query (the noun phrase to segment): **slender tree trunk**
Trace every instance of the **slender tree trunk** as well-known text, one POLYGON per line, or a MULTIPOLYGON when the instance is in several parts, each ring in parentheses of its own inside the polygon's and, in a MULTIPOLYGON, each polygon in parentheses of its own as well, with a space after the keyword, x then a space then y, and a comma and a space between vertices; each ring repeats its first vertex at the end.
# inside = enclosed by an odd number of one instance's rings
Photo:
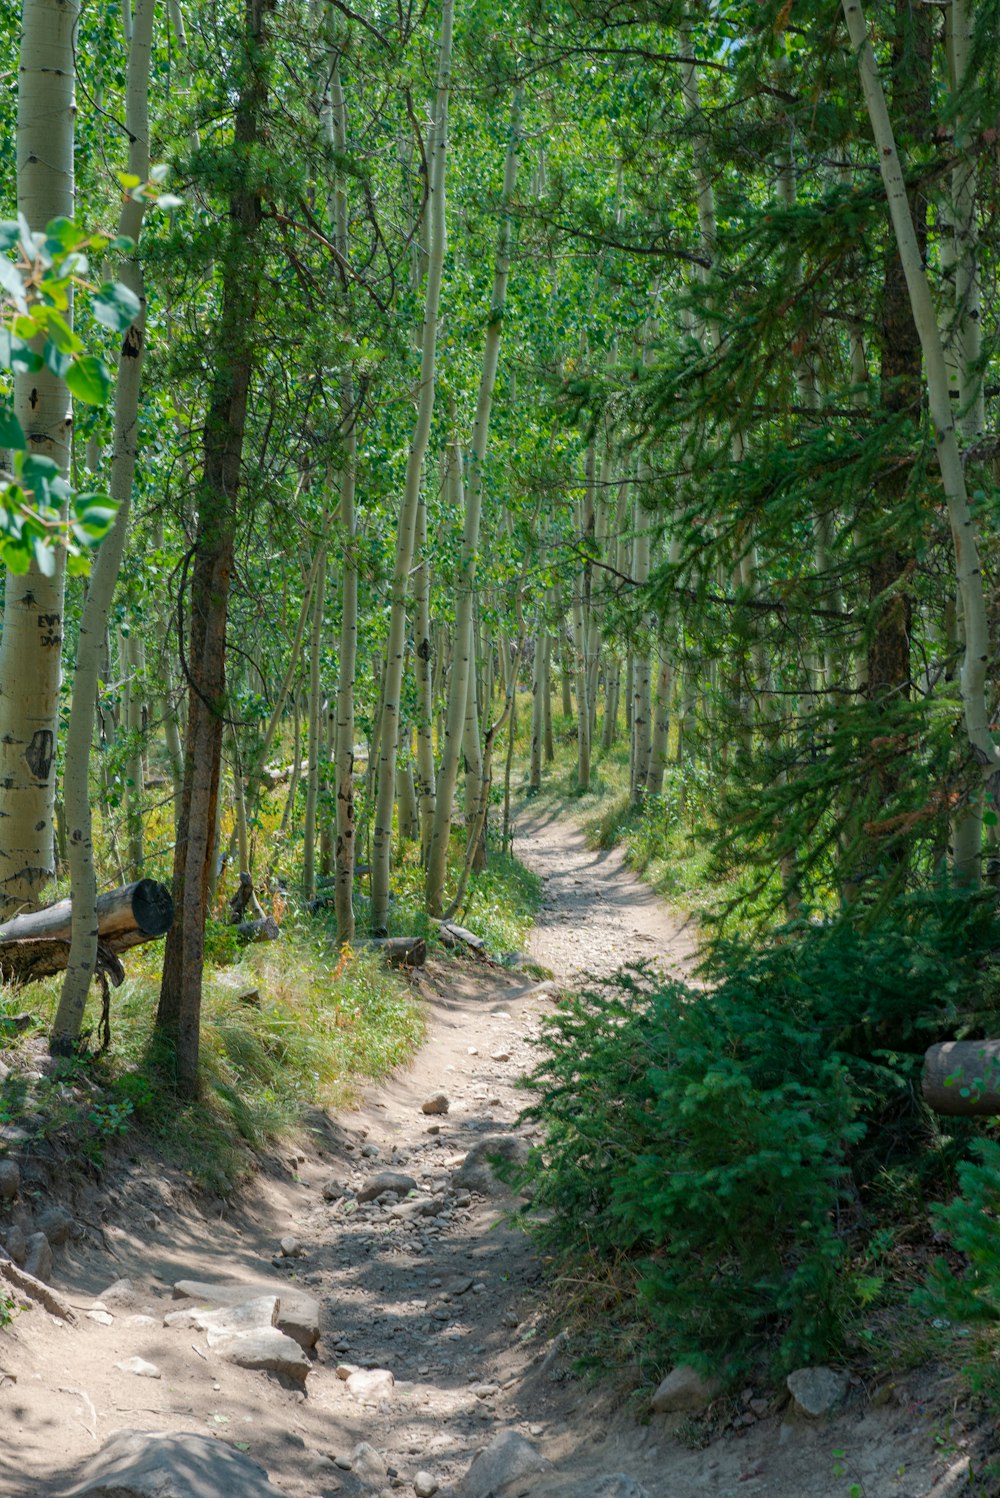
MULTIPOLYGON (((23 575, 6 574, 0 658, 0 811, 5 832, 0 842, 0 920, 38 905, 41 891, 54 872, 53 842, 57 724, 63 613, 63 551, 59 548, 51 577, 34 564, 23 575)), ((79 0, 24 0, 19 70, 17 126, 17 205, 33 231, 43 230, 51 219, 74 216, 74 50, 79 0)), ((69 467, 72 404, 65 381, 46 366, 36 372, 14 374, 14 408, 32 455, 52 458, 64 473, 69 467)))
MULTIPOLYGON (((97 552, 80 623, 65 759, 64 788, 72 901, 71 945, 58 1008, 50 1036, 52 1054, 68 1054, 76 1049, 97 955, 97 884, 93 856, 89 771, 99 682, 106 663, 108 620, 126 539, 137 448, 137 424, 145 341, 146 295, 140 263, 133 255, 119 269, 120 280, 139 298, 140 312, 124 336, 119 359, 109 491, 118 506, 114 525, 97 552)), ((130 139, 129 172, 145 182, 149 167, 148 89, 155 0, 137 0, 128 60, 126 94, 126 124, 130 139)), ((123 204, 118 231, 138 242, 145 203, 129 199, 123 204)))
POLYGON ((422 493, 418 505, 417 541, 419 561, 414 580, 415 620, 415 667, 418 705, 416 790, 420 821, 421 861, 426 866, 432 834, 436 791, 433 734, 434 705, 433 692, 434 663, 430 619, 430 567, 427 549, 426 504, 422 493))
POLYGON ((310 649, 309 714, 309 757, 304 831, 303 896, 307 903, 316 898, 316 837, 321 766, 323 757, 324 720, 321 676, 326 574, 326 546, 322 543, 319 549, 310 649))
POLYGON ((543 709, 544 759, 546 764, 554 763, 555 755, 552 722, 552 675, 551 668, 552 646, 552 635, 547 629, 545 637, 543 674, 544 686, 543 709))
MULTIPOLYGON (((462 553, 460 560, 454 634, 456 657, 449 686, 448 716, 425 884, 425 901, 429 914, 439 916, 442 907, 455 784, 460 726, 469 706, 473 644, 473 619, 482 498, 482 468, 486 453, 492 403, 498 365, 510 259, 510 230, 509 207, 515 186, 520 144, 521 94, 517 90, 513 101, 502 188, 500 228, 496 255, 490 314, 485 340, 465 495, 462 553)), ((456 438, 449 458, 452 486, 460 484, 460 456, 456 438)), ((478 717, 475 735, 469 735, 467 743, 478 737, 478 717)), ((452 488, 452 501, 459 497, 456 486, 452 488)), ((474 695, 470 711, 477 713, 474 695)))
MULTIPOLYGON (((205 923, 218 799, 222 733, 226 707, 226 629, 249 387, 256 348, 256 314, 262 285, 257 244, 261 221, 260 189, 254 169, 242 173, 230 199, 228 238, 220 259, 221 297, 215 365, 204 432, 202 477, 198 489, 198 520, 189 611, 188 667, 190 678, 184 785, 175 856, 173 886, 176 916, 167 941, 156 1029, 174 1048, 177 1084, 183 1093, 193 1096, 197 1087, 205 923)), ((244 158, 251 158, 260 138, 268 90, 266 18, 276 0, 245 0, 246 39, 236 104, 235 145, 244 158)))
POLYGON ((532 719, 528 792, 536 795, 541 790, 544 726, 544 706, 548 699, 547 683, 545 678, 546 640, 543 621, 540 614, 536 620, 536 632, 534 652, 532 719))
POLYGON ((144 774, 143 746, 144 726, 143 697, 141 684, 144 678, 144 664, 141 640, 133 621, 122 652, 128 673, 126 684, 126 724, 129 737, 129 756, 127 769, 126 808, 129 850, 130 878, 136 880, 142 876, 144 860, 143 810, 144 774))
POLYGON ((437 322, 446 242, 446 164, 448 141, 448 106, 452 49, 453 0, 443 0, 429 208, 431 216, 417 420, 408 457, 405 484, 398 525, 384 685, 381 739, 371 863, 372 935, 385 935, 388 923, 389 887, 396 754, 399 734, 402 678, 405 647, 406 595, 414 545, 419 488, 434 407, 437 322))
MULTIPOLYGON (((960 682, 966 732, 972 754, 992 795, 1000 770, 1000 753, 992 737, 986 689, 988 665, 992 657, 976 529, 970 510, 963 466, 950 399, 948 374, 933 302, 885 99, 862 8, 857 0, 842 0, 851 41, 857 55, 864 94, 913 315, 923 353, 925 382, 939 465, 953 539, 957 578, 964 613, 965 645, 960 682)), ((979 848, 969 848, 966 863, 956 865, 956 877, 972 885, 979 881, 979 848)))

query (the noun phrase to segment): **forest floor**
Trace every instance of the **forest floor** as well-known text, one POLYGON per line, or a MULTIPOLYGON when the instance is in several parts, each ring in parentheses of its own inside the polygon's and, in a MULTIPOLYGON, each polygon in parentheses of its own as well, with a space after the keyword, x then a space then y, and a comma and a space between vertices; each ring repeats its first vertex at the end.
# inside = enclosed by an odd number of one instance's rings
MULTIPOLYGON (((747 1413, 756 1388, 731 1403, 717 1439, 699 1449, 691 1420, 647 1416, 648 1401, 626 1369, 595 1383, 574 1375, 572 1341, 554 1327, 540 1264, 529 1240, 506 1223, 514 1201, 488 1174, 463 1188, 462 1166, 470 1149, 519 1130, 517 1078, 533 1065, 533 1043, 553 1002, 553 987, 490 964, 435 961, 415 979, 425 999, 429 1034, 412 1067, 369 1092, 355 1111, 332 1118, 316 1112, 300 1143, 274 1158, 235 1204, 206 1203, 181 1176, 125 1152, 98 1183, 68 1185, 60 1200, 88 1230, 59 1250, 52 1282, 77 1312, 73 1326, 33 1306, 0 1333, 0 1493, 5 1498, 57 1498, 113 1432, 122 1428, 215 1435, 256 1457, 286 1498, 375 1495, 420 1491, 487 1496, 462 1482, 477 1452, 504 1429, 518 1432, 552 1464, 509 1490, 526 1495, 639 1495, 635 1485, 591 1486, 603 1474, 625 1474, 654 1498, 763 1494, 794 1498, 943 1498, 972 1493, 967 1468, 977 1435, 949 1404, 956 1391, 930 1370, 902 1374, 878 1402, 858 1381, 845 1413, 829 1421, 802 1424, 776 1402, 758 1417, 747 1413), (232 1365, 209 1347, 204 1330, 163 1325, 164 1315, 189 1303, 172 1299, 172 1286, 182 1278, 307 1291, 319 1301, 321 1337, 305 1388, 232 1365), (427 1209, 391 1199, 358 1205, 356 1192, 380 1170, 401 1170, 416 1182, 427 1209), (138 1376, 116 1365, 135 1355, 156 1366, 159 1376, 138 1376), (448 1113, 427 1116, 421 1104, 439 1092, 449 1099, 448 1113), (346 1382, 347 1365, 386 1374, 346 1382)), ((519 815, 516 852, 544 878, 544 903, 529 952, 565 986, 640 957, 680 970, 692 962, 695 934, 608 851, 593 852, 572 819, 552 803, 534 802, 519 815)))

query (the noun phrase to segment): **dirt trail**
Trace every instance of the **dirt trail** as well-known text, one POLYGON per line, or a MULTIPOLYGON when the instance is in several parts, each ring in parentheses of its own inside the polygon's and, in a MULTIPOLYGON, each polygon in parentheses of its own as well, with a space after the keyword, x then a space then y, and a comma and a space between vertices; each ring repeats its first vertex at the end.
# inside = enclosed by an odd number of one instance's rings
MULTIPOLYGON (((627 1473, 653 1498, 766 1494, 794 1498, 839 1498, 859 1478, 868 1498, 944 1498, 959 1491, 965 1456, 936 1449, 915 1379, 902 1380, 893 1400, 863 1415, 860 1389, 854 1411, 823 1427, 798 1425, 778 1410, 699 1451, 683 1446, 663 1418, 642 1425, 643 1401, 630 1402, 627 1373, 596 1387, 572 1376, 571 1355, 547 1322, 540 1268, 526 1239, 505 1224, 513 1201, 494 1185, 483 1192, 463 1191, 454 1172, 477 1142, 512 1133, 521 1098, 513 1085, 533 1060, 532 1044, 553 998, 520 974, 443 962, 418 979, 428 1011, 429 1037, 411 1069, 371 1093, 356 1112, 334 1121, 317 1114, 304 1146, 275 1164, 237 1210, 220 1203, 207 1220, 181 1182, 126 1161, 100 1199, 62 1198, 90 1226, 59 1252, 53 1280, 78 1310, 72 1328, 38 1309, 26 1310, 0 1338, 0 1495, 4 1498, 56 1498, 81 1463, 118 1428, 215 1434, 255 1455, 287 1498, 413 1494, 416 1473, 430 1473, 444 1496, 457 1491, 474 1455, 498 1430, 512 1428, 533 1442, 555 1469, 511 1491, 530 1495, 582 1493, 599 1474, 627 1473), (323 1333, 305 1393, 221 1360, 201 1332, 162 1325, 179 1278, 293 1285, 319 1298, 323 1333), (354 1193, 380 1169, 409 1173, 430 1206, 415 1213, 391 1199, 359 1205, 355 1194, 325 1200, 337 1186, 354 1193), (392 1371, 396 1384, 364 1402, 336 1375, 338 1363, 392 1371), (110 1281, 126 1278, 134 1285, 92 1320, 86 1310, 110 1281), (158 1380, 120 1371, 115 1364, 135 1354, 159 1367, 158 1380), (428 1118, 420 1104, 439 1091, 450 1099, 447 1115, 428 1118), (281 1258, 277 1245, 291 1234, 303 1256, 281 1258)), ((545 877, 545 908, 531 944, 532 955, 564 978, 581 970, 601 972, 641 954, 675 966, 690 959, 692 934, 610 854, 591 852, 571 821, 534 807, 519 821, 517 852, 545 877)))

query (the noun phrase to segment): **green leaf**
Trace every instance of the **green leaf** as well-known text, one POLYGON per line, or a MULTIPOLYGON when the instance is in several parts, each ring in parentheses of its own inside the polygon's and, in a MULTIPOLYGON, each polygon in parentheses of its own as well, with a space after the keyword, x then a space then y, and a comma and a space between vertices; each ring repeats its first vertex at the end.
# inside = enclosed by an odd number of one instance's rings
POLYGON ((184 199, 175 194, 167 193, 161 193, 157 199, 155 206, 163 210, 169 210, 179 208, 184 206, 184 199))
POLYGON ((170 170, 170 165, 162 162, 151 167, 149 174, 149 180, 158 183, 163 182, 169 174, 170 170))
POLYGON ((43 357, 46 367, 58 378, 66 378, 73 364, 72 355, 61 353, 52 341, 47 341, 43 350, 43 357))
POLYGON ((56 561, 55 548, 46 536, 38 535, 32 535, 30 542, 31 549, 36 565, 41 573, 47 577, 53 576, 56 568, 56 561))
POLYGON ((92 355, 86 355, 75 360, 65 376, 67 385, 74 397, 90 405, 102 406, 106 403, 111 387, 109 372, 103 362, 92 355))
POLYGON ((0 404, 0 446, 23 450, 26 445, 26 438, 22 426, 11 408, 4 404, 0 404))
POLYGON ((81 353, 84 348, 83 342, 75 333, 66 320, 55 308, 43 305, 35 308, 34 319, 43 327, 51 341, 61 353, 70 354, 81 353))
POLYGON ((4 257, 0 256, 0 286, 13 300, 20 311, 27 311, 27 306, 24 291, 24 284, 22 276, 13 263, 4 257))
POLYGON ((97 320, 116 331, 125 331, 141 312, 141 304, 139 298, 124 284, 107 282, 93 296, 90 303, 91 309, 97 320))

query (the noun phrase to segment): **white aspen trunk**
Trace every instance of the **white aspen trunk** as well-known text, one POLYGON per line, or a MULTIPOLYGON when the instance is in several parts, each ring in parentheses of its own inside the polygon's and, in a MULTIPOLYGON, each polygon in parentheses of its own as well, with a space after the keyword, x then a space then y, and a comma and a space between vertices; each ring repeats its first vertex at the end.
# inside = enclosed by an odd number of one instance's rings
POLYGON ((573 637, 576 666, 577 728, 577 787, 580 792, 588 792, 590 784, 590 706, 587 693, 586 621, 584 611, 583 578, 582 574, 573 582, 572 605, 573 637))
POLYGON ((144 672, 144 662, 141 641, 133 621, 122 654, 127 666, 128 674, 126 685, 126 723, 130 741, 126 793, 130 878, 135 881, 142 876, 144 860, 143 815, 142 804, 144 787, 143 735, 144 719, 141 683, 144 672))
MULTIPOLYGON (((340 381, 340 429, 342 457, 338 514, 342 539, 341 574, 341 614, 335 718, 335 793, 334 896, 339 946, 352 944, 355 934, 353 891, 356 843, 356 813, 354 787, 355 694, 358 624, 357 520, 355 502, 357 462, 357 431, 353 374, 350 362, 346 360, 340 381)), ((328 142, 341 157, 346 156, 348 145, 346 103, 342 85, 339 48, 334 41, 328 98, 323 101, 321 111, 328 142)), ((345 178, 339 174, 333 183, 332 210, 335 244, 344 262, 349 258, 349 204, 345 178)), ((346 287, 347 315, 350 322, 350 291, 346 287)))
MULTIPOLYGON (((470 564, 474 568, 474 552, 464 543, 459 575, 451 668, 449 673, 447 706, 437 781, 435 808, 425 879, 425 901, 429 914, 437 918, 443 909, 448 847, 469 692, 471 645, 472 580, 468 576, 470 564)), ((450 507, 456 512, 462 501, 462 455, 456 436, 449 442, 446 478, 450 507)), ((469 531, 469 512, 466 507, 466 537, 469 531)))
MULTIPOLYGON (((0 807, 5 832, 0 842, 0 920, 21 910, 37 908, 41 891, 54 872, 53 843, 57 725, 63 614, 64 552, 58 547, 51 577, 34 564, 23 575, 6 574, 0 660, 0 807)), ((17 196, 19 209, 35 233, 56 217, 74 217, 75 30, 79 13, 79 0, 24 0, 18 86, 17 133, 17 196)), ((46 366, 36 372, 14 374, 14 407, 32 455, 52 458, 64 473, 69 469, 72 404, 65 382, 46 366)))
POLYGON ((293 754, 288 793, 286 797, 277 839, 282 842, 287 835, 291 821, 301 775, 301 710, 298 690, 292 693, 293 717, 293 754))
POLYGON ((534 665, 532 687, 533 698, 528 791, 536 795, 541 789, 544 726, 544 705, 548 699, 547 684, 545 680, 546 641, 543 621, 540 614, 536 622, 536 633, 534 651, 534 665))
MULTIPOLYGON (((399 833, 401 840, 415 841, 419 836, 420 823, 413 768, 412 749, 410 742, 406 742, 397 762, 397 798, 399 833)), ((405 739, 409 740, 411 736, 408 732, 405 739)))
POLYGON ((433 734, 434 701, 433 692, 434 663, 430 618, 430 566, 427 549, 426 503, 422 493, 418 502, 417 541, 419 561, 414 577, 415 625, 415 664, 418 710, 416 763, 416 787, 420 824, 421 861, 426 866, 432 834, 436 791, 433 734))
MULTIPOLYGON (((638 805, 644 796, 649 767, 652 737, 650 660, 648 650, 633 655, 630 784, 632 805, 638 805)), ((650 569, 650 536, 647 516, 642 505, 640 497, 643 482, 646 477, 646 464, 640 461, 637 477, 638 481, 634 505, 634 533, 631 575, 640 589, 648 581, 650 569)))
MULTIPOLYGON (((431 916, 441 915, 457 765, 459 723, 464 721, 474 676, 471 664, 473 645, 473 619, 482 499, 482 467, 486 453, 491 412, 498 365, 510 259, 511 224, 508 210, 515 187, 520 143, 521 94, 517 89, 512 102, 510 128, 504 166, 499 228, 489 320, 486 333, 465 494, 463 540, 459 571, 454 635, 456 656, 450 681, 446 732, 425 881, 425 903, 431 916)), ((451 457, 451 483, 459 484, 461 471, 460 454, 455 440, 451 457)), ((474 691, 472 710, 475 715, 474 691)), ((475 733, 478 740, 478 718, 475 733)))
POLYGON ((448 135, 448 105, 452 48, 453 0, 443 0, 429 210, 431 215, 427 279, 422 337, 418 415, 409 452, 397 536, 383 694, 381 738, 371 861, 371 933, 377 937, 387 932, 396 753, 399 735, 401 690, 405 644, 406 595, 413 550, 421 474, 429 437, 435 397, 435 370, 437 326, 446 239, 446 166, 448 135))
MULTIPOLYGON (((119 277, 139 298, 140 312, 124 336, 118 367, 109 490, 118 507, 113 527, 100 546, 93 566, 81 619, 65 753, 64 788, 72 901, 71 945, 59 1003, 50 1037, 52 1054, 70 1054, 76 1049, 97 955, 97 884, 93 856, 89 771, 99 679, 105 663, 109 614, 126 540, 137 447, 137 425, 145 344, 146 295, 140 262, 133 256, 120 266, 119 277)), ((149 167, 148 91, 155 0, 137 0, 127 69, 126 124, 130 139, 129 171, 145 182, 149 167)), ((145 203, 128 199, 122 206, 118 231, 139 242, 145 203)))
MULTIPOLYGON (((465 821, 468 839, 473 836, 472 828, 475 824, 481 797, 484 774, 484 762, 480 731, 479 676, 476 651, 473 637, 473 645, 470 655, 470 667, 465 720, 463 734, 463 753, 465 768, 465 821)), ((485 844, 480 837, 473 852, 473 866, 477 871, 485 866, 485 844)))
POLYGON ((554 742, 552 726, 552 677, 551 672, 552 638, 551 633, 547 631, 545 637, 543 679, 544 684, 543 705, 544 760, 547 765, 553 763, 555 758, 554 742))
POLYGON ((562 716, 567 719, 572 718, 573 704, 571 689, 571 653, 561 587, 557 583, 554 590, 556 636, 559 654, 561 705, 562 716))
POLYGON ((316 893, 316 837, 320 773, 323 751, 322 739, 325 728, 321 680, 322 646, 326 576, 326 545, 321 543, 317 557, 318 566, 310 646, 309 706, 308 729, 309 757, 304 830, 303 895, 306 902, 314 900, 316 893))
MULTIPOLYGON (((1000 756, 990 730, 986 687, 988 663, 992 657, 976 529, 970 510, 963 466, 949 393, 948 373, 933 302, 906 193, 906 185, 863 10, 859 0, 841 0, 849 34, 855 52, 896 241, 923 354, 925 380, 937 454, 955 552, 956 574, 964 615, 965 642, 960 681, 966 735, 986 785, 994 796, 1000 756)), ((979 885, 981 836, 969 837, 955 862, 956 878, 971 886, 979 885)))
POLYGON ((657 796, 662 793, 668 751, 671 693, 673 681, 673 671, 670 659, 661 646, 657 656, 656 686, 652 711, 652 732, 645 788, 647 794, 657 796))

